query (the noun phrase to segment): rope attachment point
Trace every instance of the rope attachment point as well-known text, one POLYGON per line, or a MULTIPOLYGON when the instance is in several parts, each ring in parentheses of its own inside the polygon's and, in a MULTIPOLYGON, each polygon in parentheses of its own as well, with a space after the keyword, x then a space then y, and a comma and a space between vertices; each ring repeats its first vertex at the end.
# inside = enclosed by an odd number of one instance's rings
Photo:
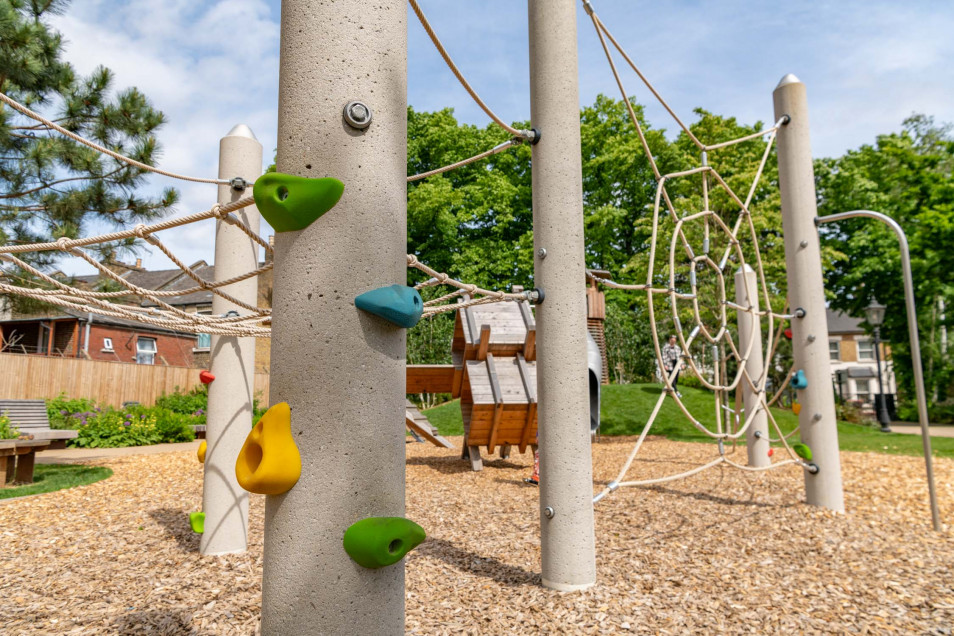
POLYGON ((239 177, 235 177, 228 181, 232 190, 239 192, 243 191, 252 184, 248 181, 243 178, 239 177))

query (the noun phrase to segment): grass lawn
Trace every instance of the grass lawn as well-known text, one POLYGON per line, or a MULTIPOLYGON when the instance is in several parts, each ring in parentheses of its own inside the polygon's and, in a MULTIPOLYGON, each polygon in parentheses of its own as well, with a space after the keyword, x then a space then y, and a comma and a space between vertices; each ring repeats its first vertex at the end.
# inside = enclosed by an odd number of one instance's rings
POLYGON ((0 499, 46 493, 96 482, 112 476, 113 472, 110 468, 83 465, 61 464, 35 464, 34 483, 20 486, 11 486, 0 488, 0 499))
MULTIPOLYGON (((639 435, 660 394, 661 387, 657 384, 604 385, 601 404, 601 432, 605 435, 639 435)), ((921 438, 914 435, 881 433, 876 425, 869 426, 838 422, 840 449, 845 450, 921 456, 923 452, 921 438)), ((670 440, 702 442, 714 442, 711 438, 700 432, 687 421, 674 401, 667 398, 651 430, 651 434, 664 436, 670 440)), ((458 401, 453 401, 423 412, 443 435, 463 435, 463 425, 458 401)), ((686 387, 681 389, 684 404, 697 419, 707 425, 714 420, 714 395, 710 392, 686 387)), ((954 457, 954 438, 931 437, 934 455, 940 457, 954 457)), ((771 409, 780 427, 786 433, 794 429, 798 418, 789 410, 771 409)), ((772 437, 778 436, 771 430, 772 437)))

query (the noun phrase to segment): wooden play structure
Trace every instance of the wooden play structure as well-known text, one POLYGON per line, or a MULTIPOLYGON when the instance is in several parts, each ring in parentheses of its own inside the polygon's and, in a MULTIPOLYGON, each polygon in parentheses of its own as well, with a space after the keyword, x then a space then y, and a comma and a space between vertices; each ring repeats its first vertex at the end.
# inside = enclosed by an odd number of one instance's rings
MULTIPOLYGON (((470 461, 474 471, 482 470, 480 447, 486 447, 488 453, 498 452, 501 458, 507 458, 514 446, 523 454, 529 447, 535 450, 537 432, 536 323, 529 302, 523 301, 470 306, 457 311, 452 346, 452 365, 408 365, 406 393, 448 393, 460 400, 464 431, 462 458, 470 461)), ((590 429, 594 433, 598 430, 600 384, 605 378, 605 340, 603 336, 603 321, 605 317, 605 300, 602 292, 596 285, 587 288, 588 324, 588 359, 591 406, 590 429)), ((442 445, 411 426, 431 427, 419 410, 412 418, 410 408, 405 420, 408 427, 438 446, 453 447, 444 439, 442 445)))
POLYGON ((499 452, 500 457, 506 458, 515 445, 522 454, 528 447, 535 448, 537 421, 536 375, 536 324, 528 302, 523 301, 471 306, 457 312, 452 348, 453 365, 408 365, 407 370, 407 393, 449 393, 460 400, 465 434, 462 457, 469 460, 474 471, 482 469, 480 446, 486 446, 489 453, 499 452))

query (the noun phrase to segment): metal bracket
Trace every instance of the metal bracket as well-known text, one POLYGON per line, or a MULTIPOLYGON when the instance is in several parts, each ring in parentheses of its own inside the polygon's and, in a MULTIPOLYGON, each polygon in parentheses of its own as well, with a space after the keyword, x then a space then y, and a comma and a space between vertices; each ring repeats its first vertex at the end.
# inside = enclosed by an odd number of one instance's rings
POLYGON ((545 291, 541 288, 534 288, 534 289, 525 291, 524 293, 527 300, 537 305, 543 304, 545 297, 545 291))
POLYGON ((243 178, 239 177, 235 177, 231 179, 230 178, 229 183, 232 189, 239 192, 243 191, 249 186, 253 184, 243 178))

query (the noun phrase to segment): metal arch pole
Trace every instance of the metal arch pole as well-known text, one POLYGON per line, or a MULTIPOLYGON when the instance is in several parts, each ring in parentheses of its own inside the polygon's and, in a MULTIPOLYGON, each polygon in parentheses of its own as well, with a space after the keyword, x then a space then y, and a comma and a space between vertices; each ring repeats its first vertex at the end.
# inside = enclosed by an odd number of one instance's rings
POLYGON ((859 217, 873 218, 882 222, 889 226, 898 238, 900 250, 910 344, 912 353, 912 363, 914 370, 919 421, 922 432, 923 448, 929 491, 933 527, 935 531, 942 531, 935 485, 926 396, 921 358, 913 279, 911 271, 910 256, 907 238, 901 226, 892 218, 882 213, 866 210, 856 210, 815 218, 816 225, 859 217))

